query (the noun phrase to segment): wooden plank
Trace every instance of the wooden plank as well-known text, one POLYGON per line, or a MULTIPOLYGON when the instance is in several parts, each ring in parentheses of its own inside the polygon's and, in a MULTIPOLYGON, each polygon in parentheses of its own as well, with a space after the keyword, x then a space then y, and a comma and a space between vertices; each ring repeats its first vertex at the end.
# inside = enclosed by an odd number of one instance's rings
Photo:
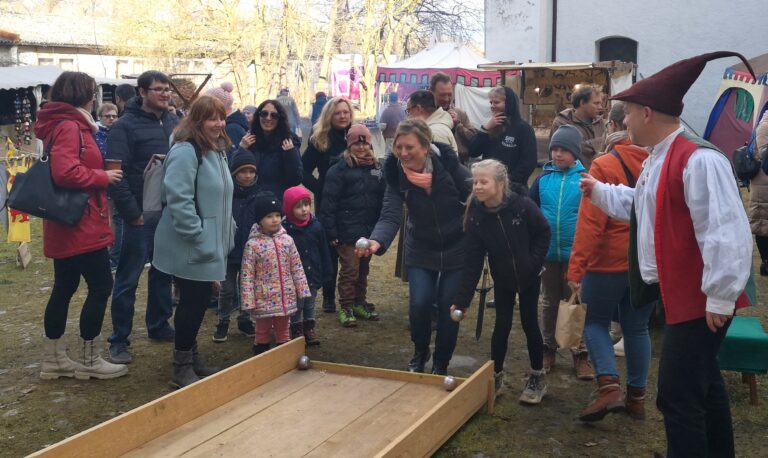
POLYGON ((220 434, 234 426, 261 412, 320 378, 326 375, 321 371, 303 371, 293 370, 245 394, 214 410, 203 415, 144 445, 128 453, 123 457, 174 457, 181 456, 188 451, 220 434))
POLYGON ((299 338, 228 368, 199 382, 155 400, 40 451, 30 456, 89 457, 119 456, 192 420, 295 368, 298 360, 305 350, 304 339, 299 338))
POLYGON ((399 389, 318 446, 305 457, 369 457, 374 456, 388 445, 433 407, 449 394, 440 387, 409 383, 399 389))
POLYGON ((461 385, 435 406, 417 422, 377 455, 377 457, 415 457, 430 456, 477 411, 487 403, 488 381, 493 381, 493 362, 488 361, 461 385))
MULTIPOLYGON (((420 384, 435 385, 442 386, 445 376, 420 373, 413 373, 405 371, 378 368, 323 362, 312 362, 312 368, 332 373, 362 377, 374 377, 420 384)), ((456 382, 458 386, 466 380, 465 378, 455 377, 456 382)))
POLYGON ((245 421, 186 453, 184 457, 241 456, 255 453, 261 456, 300 457, 314 449, 404 385, 404 382, 370 378, 361 378, 327 373, 316 381, 245 421))

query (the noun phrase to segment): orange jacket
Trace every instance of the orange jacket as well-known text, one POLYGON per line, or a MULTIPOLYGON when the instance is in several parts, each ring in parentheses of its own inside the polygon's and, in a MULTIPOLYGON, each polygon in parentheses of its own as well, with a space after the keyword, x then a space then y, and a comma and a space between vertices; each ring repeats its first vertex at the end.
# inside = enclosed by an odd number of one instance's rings
MULTIPOLYGON (((588 198, 582 197, 567 277, 568 281, 581 282, 586 271, 606 273, 624 272, 628 270, 629 225, 609 217, 601 210, 592 204, 588 198)), ((594 160, 589 173, 599 181, 612 184, 628 184, 628 180, 620 161, 609 151, 594 160)), ((637 180, 648 153, 645 149, 631 144, 626 138, 613 147, 620 155, 633 177, 637 180)))

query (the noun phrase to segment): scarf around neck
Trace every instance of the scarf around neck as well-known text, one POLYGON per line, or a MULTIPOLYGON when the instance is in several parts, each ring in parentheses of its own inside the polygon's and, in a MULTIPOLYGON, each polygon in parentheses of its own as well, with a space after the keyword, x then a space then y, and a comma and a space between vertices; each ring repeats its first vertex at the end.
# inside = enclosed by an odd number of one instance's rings
POLYGON ((432 158, 428 157, 427 158, 423 172, 416 172, 404 166, 401 166, 409 182, 420 188, 424 189, 427 194, 430 195, 432 190, 432 171, 433 171, 431 159, 432 158))

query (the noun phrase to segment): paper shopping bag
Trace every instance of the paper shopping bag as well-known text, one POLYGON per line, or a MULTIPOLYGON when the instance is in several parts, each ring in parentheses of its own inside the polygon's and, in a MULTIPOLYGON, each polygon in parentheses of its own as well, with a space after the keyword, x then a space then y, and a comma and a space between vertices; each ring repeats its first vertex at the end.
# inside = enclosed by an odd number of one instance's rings
POLYGON ((583 332, 586 314, 586 304, 582 304, 576 303, 576 293, 573 293, 568 301, 560 301, 556 325, 555 339, 561 348, 573 348, 578 347, 581 341, 583 332))

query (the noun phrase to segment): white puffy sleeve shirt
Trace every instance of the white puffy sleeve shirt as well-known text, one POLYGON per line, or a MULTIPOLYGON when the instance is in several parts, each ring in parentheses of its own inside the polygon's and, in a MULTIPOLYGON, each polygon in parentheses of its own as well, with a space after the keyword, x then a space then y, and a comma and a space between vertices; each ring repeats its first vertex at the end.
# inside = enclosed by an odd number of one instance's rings
MULTIPOLYGON (((707 297, 706 311, 714 313, 728 315, 733 314, 736 300, 743 291, 750 274, 752 258, 752 238, 747 218, 731 166, 727 158, 719 152, 708 148, 698 148, 691 156, 683 172, 685 200, 690 212, 697 240, 703 259, 702 291, 707 297)), ((679 133, 683 131, 682 126, 653 148, 644 166, 635 189, 622 185, 598 184, 592 194, 592 202, 612 217, 628 222, 633 201, 637 217, 637 232, 639 265, 643 280, 649 284, 658 283, 658 273, 655 252, 654 227, 655 221, 656 197, 661 169, 670 146, 679 133)))

